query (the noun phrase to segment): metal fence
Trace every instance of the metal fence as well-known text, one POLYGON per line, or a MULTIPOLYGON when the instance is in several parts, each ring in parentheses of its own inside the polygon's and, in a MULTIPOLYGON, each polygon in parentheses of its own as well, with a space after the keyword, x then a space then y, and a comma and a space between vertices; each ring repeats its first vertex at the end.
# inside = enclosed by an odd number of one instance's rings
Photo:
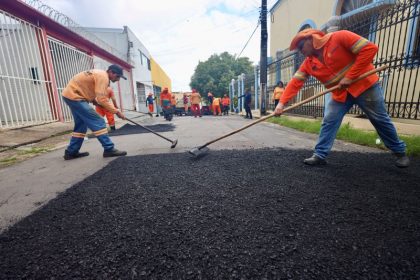
MULTIPOLYGON (((47 35, 46 30, 0 9, 0 129, 5 129, 35 125, 58 121, 72 121, 72 116, 68 108, 62 100, 61 93, 73 76, 78 73, 90 69, 105 69, 112 63, 96 56, 81 51, 72 46, 47 35)), ((115 93, 119 100, 120 108, 133 109, 134 103, 131 85, 131 79, 112 84, 115 93)), ((41 6, 40 10, 45 11, 47 6, 41 6)), ((124 70, 125 76, 131 77, 128 72, 124 70)), ((32 3, 42 3, 36 0, 31 0, 32 3)))
MULTIPOLYGON (((341 28, 353 31, 367 38, 379 46, 379 51, 374 63, 377 67, 385 64, 389 66, 389 70, 382 75, 382 83, 385 95, 385 102, 390 116, 395 118, 410 119, 420 119, 419 105, 420 101, 420 77, 419 73, 420 61, 420 2, 417 0, 400 0, 391 8, 386 10, 380 14, 359 20, 355 23, 349 23, 343 22, 341 28)), ((351 113, 361 114, 360 109, 356 109, 351 113)))
MULTIPOLYGON (((373 64, 377 67, 385 64, 389 66, 388 70, 380 73, 380 81, 384 90, 385 102, 387 106, 389 115, 395 118, 420 120, 420 77, 419 73, 420 61, 420 2, 416 0, 399 0, 387 9, 372 15, 366 16, 361 15, 354 21, 347 20, 341 21, 340 29, 347 29, 367 38, 379 46, 379 50, 373 64)), ((290 52, 281 58, 268 64, 267 74, 268 82, 266 97, 267 110, 274 110, 274 103, 272 99, 273 90, 278 81, 282 80, 286 86, 302 62, 304 58, 300 53, 290 52)), ((314 100, 291 111, 290 113, 314 117, 322 117, 328 97, 314 100)), ((319 81, 311 77, 306 82, 304 86, 290 104, 303 100, 326 89, 319 81)), ((363 116, 361 110, 355 106, 348 113, 363 116)), ((258 88, 255 91, 257 97, 258 88)))
POLYGON ((14 127, 26 125, 33 125, 41 123, 58 121, 56 107, 57 100, 51 89, 51 79, 46 75, 45 60, 45 40, 41 29, 0 10, 0 128, 14 127))

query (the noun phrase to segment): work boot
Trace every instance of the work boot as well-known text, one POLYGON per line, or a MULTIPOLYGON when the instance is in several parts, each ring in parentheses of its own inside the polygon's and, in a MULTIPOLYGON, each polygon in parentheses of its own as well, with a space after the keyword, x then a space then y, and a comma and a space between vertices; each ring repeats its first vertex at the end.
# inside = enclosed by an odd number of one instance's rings
POLYGON ((316 155, 313 155, 313 156, 304 160, 304 162, 305 164, 313 166, 318 165, 326 165, 326 160, 321 158, 316 155))
POLYGON ((75 154, 71 154, 66 150, 65 149, 65 153, 63 157, 66 160, 70 160, 82 157, 89 156, 89 153, 87 152, 81 152, 83 153, 78 152, 75 154))
POLYGON ((397 158, 395 165, 400 168, 405 168, 409 166, 410 162, 409 158, 408 157, 405 153, 396 153, 395 155, 397 158))
POLYGON ((112 150, 106 151, 103 152, 103 157, 111 157, 124 156, 128 153, 125 151, 120 151, 114 148, 112 150))

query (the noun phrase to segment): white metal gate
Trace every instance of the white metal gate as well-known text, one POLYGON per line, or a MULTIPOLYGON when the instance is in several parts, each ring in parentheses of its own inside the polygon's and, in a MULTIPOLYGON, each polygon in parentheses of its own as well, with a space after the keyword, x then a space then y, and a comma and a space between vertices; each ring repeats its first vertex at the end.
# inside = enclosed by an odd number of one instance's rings
POLYGON ((69 109, 65 104, 62 99, 61 93, 64 89, 73 76, 81 72, 88 70, 93 69, 93 58, 87 54, 78 50, 71 46, 58 41, 52 38, 48 38, 49 49, 50 49, 54 71, 56 84, 60 98, 60 104, 62 113, 65 121, 72 121, 72 115, 69 109))
POLYGON ((0 10, 0 128, 7 128, 25 126, 39 124, 58 120, 58 115, 54 105, 56 100, 52 90, 50 78, 49 80, 43 62, 45 58, 45 40, 41 29, 12 15, 0 10))

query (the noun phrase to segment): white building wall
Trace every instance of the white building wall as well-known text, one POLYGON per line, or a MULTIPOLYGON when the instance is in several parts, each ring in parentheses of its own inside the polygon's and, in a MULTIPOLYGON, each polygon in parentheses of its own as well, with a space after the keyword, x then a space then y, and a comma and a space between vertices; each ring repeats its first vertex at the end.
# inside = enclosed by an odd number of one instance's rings
POLYGON ((143 112, 148 112, 148 110, 145 101, 148 93, 153 93, 153 85, 151 71, 150 53, 146 48, 136 36, 128 27, 123 27, 127 33, 128 37, 128 41, 131 42, 129 52, 129 62, 134 66, 133 73, 133 84, 135 92, 136 98, 136 107, 138 111, 143 112))
MULTIPOLYGON (((131 82, 134 89, 134 102, 132 97, 123 97, 124 104, 130 102, 130 107, 134 108, 135 107, 137 111, 144 112, 148 111, 145 102, 146 97, 149 92, 153 92, 153 87, 150 68, 150 53, 137 37, 126 25, 123 29, 113 28, 88 28, 87 30, 93 33, 102 40, 110 44, 121 53, 125 53, 127 56, 127 61, 135 67, 132 70, 132 76, 133 78, 131 82), (149 60, 149 65, 147 61, 147 60, 149 60)), ((105 62, 95 59, 96 63, 103 63, 105 62)), ((100 67, 95 65, 95 68, 102 68, 100 67)))

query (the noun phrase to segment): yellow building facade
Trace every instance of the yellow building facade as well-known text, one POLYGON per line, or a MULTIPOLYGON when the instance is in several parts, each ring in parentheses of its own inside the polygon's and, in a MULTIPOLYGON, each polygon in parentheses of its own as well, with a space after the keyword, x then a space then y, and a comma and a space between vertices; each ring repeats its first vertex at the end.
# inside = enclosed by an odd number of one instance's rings
POLYGON ((172 90, 171 80, 169 77, 166 73, 160 66, 153 58, 150 59, 151 65, 151 73, 152 81, 155 93, 159 92, 165 87, 167 87, 171 92, 172 90))

